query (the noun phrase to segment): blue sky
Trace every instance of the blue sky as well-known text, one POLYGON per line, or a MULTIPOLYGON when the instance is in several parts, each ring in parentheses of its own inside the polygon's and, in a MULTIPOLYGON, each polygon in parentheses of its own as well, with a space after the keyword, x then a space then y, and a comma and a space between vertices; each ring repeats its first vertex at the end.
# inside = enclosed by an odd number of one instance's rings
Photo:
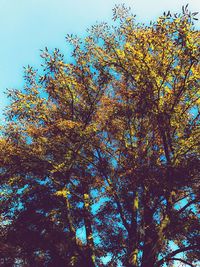
MULTIPOLYGON (((2 118, 3 109, 8 102, 3 92, 8 88, 21 88, 23 85, 23 66, 31 65, 38 68, 41 62, 39 55, 41 50, 46 46, 50 49, 60 48, 63 53, 68 54, 65 41, 66 33, 74 33, 82 36, 86 34, 86 29, 97 21, 110 21, 112 17, 112 9, 115 4, 124 3, 132 8, 132 12, 136 14, 139 22, 146 22, 153 20, 164 12, 170 10, 176 12, 181 10, 181 6, 189 3, 190 11, 200 11, 200 0, 126 0, 0 0, 0 91, 0 118, 2 118)), ((200 28, 200 23, 198 20, 197 27, 200 28)))

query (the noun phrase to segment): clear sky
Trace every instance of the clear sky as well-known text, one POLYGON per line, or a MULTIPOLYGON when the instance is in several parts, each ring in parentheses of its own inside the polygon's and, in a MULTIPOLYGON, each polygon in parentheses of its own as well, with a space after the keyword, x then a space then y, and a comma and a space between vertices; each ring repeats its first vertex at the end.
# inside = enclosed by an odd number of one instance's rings
MULTIPOLYGON (((39 56, 40 50, 47 46, 49 49, 60 48, 63 53, 67 53, 65 39, 66 33, 74 33, 82 36, 86 34, 86 29, 97 21, 110 21, 112 17, 112 9, 115 4, 124 3, 132 8, 132 12, 137 15, 138 22, 147 22, 155 19, 165 11, 180 12, 181 6, 189 3, 189 7, 191 11, 200 11, 200 0, 0 0, 0 118, 4 107, 8 102, 3 92, 8 88, 21 88, 23 85, 23 66, 31 65, 38 68, 41 62, 39 56)), ((200 23, 198 20, 197 27, 200 28, 200 23)))

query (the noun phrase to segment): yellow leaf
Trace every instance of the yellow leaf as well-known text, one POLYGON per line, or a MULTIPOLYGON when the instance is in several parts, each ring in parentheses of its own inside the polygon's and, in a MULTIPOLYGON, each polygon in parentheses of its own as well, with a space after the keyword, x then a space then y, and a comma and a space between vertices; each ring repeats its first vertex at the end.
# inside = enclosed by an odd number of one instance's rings
POLYGON ((68 189, 66 188, 61 189, 63 190, 59 190, 54 194, 57 196, 61 196, 65 197, 70 193, 68 189))

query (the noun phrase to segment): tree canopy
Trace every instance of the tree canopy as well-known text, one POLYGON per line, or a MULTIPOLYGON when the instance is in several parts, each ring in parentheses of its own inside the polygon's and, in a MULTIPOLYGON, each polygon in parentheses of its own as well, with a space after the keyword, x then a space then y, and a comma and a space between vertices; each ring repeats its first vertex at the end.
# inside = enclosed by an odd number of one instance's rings
POLYGON ((194 28, 195 13, 190 12, 184 6, 182 14, 165 13, 155 22, 145 25, 136 23, 135 17, 125 6, 116 6, 113 10, 114 27, 103 23, 92 26, 87 37, 83 40, 71 35, 67 35, 67 40, 73 47, 71 62, 67 63, 58 49, 50 53, 46 47, 41 55, 43 59, 43 70, 38 72, 29 66, 25 69, 25 83, 22 89, 13 89, 8 91, 11 102, 6 111, 7 121, 2 127, 0 140, 1 226, 0 256, 1 266, 105 266, 146 267, 172 266, 176 262, 195 267, 200 257, 199 220, 199 164, 200 68, 200 32, 194 28))

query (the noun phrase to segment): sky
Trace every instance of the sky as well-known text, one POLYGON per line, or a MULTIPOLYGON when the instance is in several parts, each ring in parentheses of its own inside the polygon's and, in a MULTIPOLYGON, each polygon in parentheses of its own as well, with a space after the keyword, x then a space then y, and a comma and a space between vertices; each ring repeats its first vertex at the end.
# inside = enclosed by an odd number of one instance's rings
MULTIPOLYGON (((23 66, 31 65, 36 68, 40 68, 41 60, 39 56, 40 50, 46 46, 51 50, 58 47, 64 54, 68 54, 65 38, 68 33, 76 34, 80 36, 85 36, 87 28, 96 23, 104 21, 111 22, 112 14, 112 8, 117 4, 124 3, 132 8, 132 13, 136 14, 138 22, 148 22, 155 19, 165 11, 180 12, 182 5, 189 4, 190 11, 200 11, 200 0, 0 0, 0 119, 3 119, 2 115, 4 107, 9 103, 5 94, 6 88, 23 88, 23 66)), ((200 21, 197 21, 197 27, 200 28, 200 21)))

